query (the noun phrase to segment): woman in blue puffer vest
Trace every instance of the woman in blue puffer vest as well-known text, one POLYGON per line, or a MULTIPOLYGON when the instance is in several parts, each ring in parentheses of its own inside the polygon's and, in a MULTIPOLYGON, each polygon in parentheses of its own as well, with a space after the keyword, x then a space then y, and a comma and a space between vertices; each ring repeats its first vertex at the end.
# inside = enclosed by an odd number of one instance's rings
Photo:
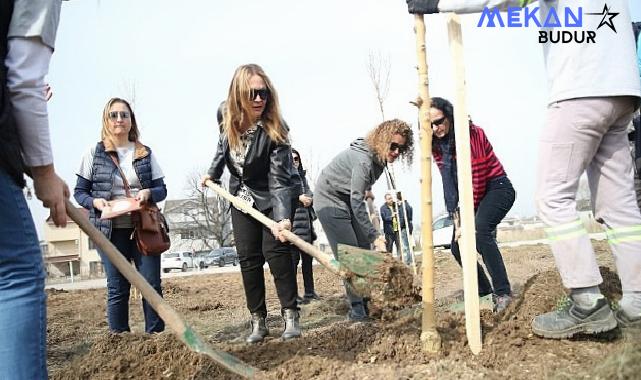
MULTIPOLYGON (((158 203, 166 198, 167 193, 163 173, 150 149, 139 141, 139 132, 134 112, 128 102, 119 98, 111 98, 103 109, 101 140, 83 156, 77 178, 74 197, 78 203, 89 211, 89 217, 92 222, 138 270, 152 287, 162 296, 160 273, 160 256, 142 256, 133 237, 133 224, 130 213, 111 219, 100 219, 101 213, 108 201, 127 197, 124 183, 128 184, 131 196, 142 202, 158 203), (122 177, 114 159, 118 162, 126 181, 122 177)), ((109 328, 114 333, 130 331, 128 310, 130 289, 130 283, 109 260, 107 256, 99 250, 107 278, 108 299, 107 312, 109 328)), ((163 332, 164 322, 147 302, 143 300, 143 309, 145 320, 145 332, 150 333, 163 332)))

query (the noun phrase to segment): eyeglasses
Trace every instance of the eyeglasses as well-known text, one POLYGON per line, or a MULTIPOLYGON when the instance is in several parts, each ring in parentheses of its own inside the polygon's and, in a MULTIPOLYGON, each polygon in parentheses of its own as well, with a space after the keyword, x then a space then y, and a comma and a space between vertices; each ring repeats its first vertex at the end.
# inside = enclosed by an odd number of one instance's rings
POLYGON ((296 156, 294 156, 293 159, 294 162, 299 162, 300 160, 300 158, 296 156))
POLYGON ((255 101, 259 95, 261 100, 265 100, 269 97, 270 93, 269 89, 265 88, 260 88, 262 89, 250 89, 250 100, 255 101))
POLYGON ((392 142, 390 145, 390 149, 389 147, 390 152, 394 152, 394 151, 398 150, 399 154, 402 154, 407 151, 407 145, 402 145, 395 142, 392 142))
POLYGON ((109 119, 114 121, 118 119, 118 117, 119 117, 124 120, 125 119, 129 119, 130 117, 130 113, 125 111, 112 111, 108 113, 108 115, 109 119))
POLYGON ((439 126, 445 122, 446 118, 444 115, 443 117, 436 120, 433 120, 431 123, 433 127, 438 126, 439 126))

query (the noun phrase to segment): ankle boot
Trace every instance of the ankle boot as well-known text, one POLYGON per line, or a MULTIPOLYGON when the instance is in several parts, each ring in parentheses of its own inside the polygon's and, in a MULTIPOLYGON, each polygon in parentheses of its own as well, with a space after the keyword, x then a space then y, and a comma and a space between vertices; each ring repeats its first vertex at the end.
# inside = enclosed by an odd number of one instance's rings
POLYGON ((301 336, 301 332, 299 324, 299 311, 292 309, 284 309, 283 313, 283 317, 285 321, 285 330, 283 331, 282 338, 284 340, 288 340, 300 337, 301 336))
POLYGON ((252 313, 251 318, 251 331, 250 335, 246 339, 246 343, 257 343, 263 341, 265 337, 270 333, 266 326, 266 319, 264 315, 260 313, 252 313))

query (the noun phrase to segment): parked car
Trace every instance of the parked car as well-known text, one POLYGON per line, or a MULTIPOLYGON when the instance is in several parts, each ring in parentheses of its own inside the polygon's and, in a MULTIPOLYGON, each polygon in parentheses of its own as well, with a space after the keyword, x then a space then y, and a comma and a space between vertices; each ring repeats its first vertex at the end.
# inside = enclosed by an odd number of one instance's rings
POLYGON ((205 263, 206 266, 215 265, 222 267, 227 264, 238 265, 239 261, 236 251, 234 247, 222 247, 214 249, 206 256, 205 263))
POLYGON ((201 270, 207 267, 206 261, 206 257, 209 252, 210 251, 196 251, 193 256, 194 266, 195 267, 201 269, 201 270))
MULTIPOLYGON (((189 268, 194 268, 194 260, 192 252, 167 252, 162 254, 161 259, 161 267, 163 272, 166 273, 173 269, 179 269, 184 272, 189 268)), ((198 265, 198 259, 195 264, 198 265)))
POLYGON ((433 247, 442 247, 448 249, 451 247, 451 242, 453 234, 453 222, 449 214, 445 214, 436 218, 433 223, 433 247))

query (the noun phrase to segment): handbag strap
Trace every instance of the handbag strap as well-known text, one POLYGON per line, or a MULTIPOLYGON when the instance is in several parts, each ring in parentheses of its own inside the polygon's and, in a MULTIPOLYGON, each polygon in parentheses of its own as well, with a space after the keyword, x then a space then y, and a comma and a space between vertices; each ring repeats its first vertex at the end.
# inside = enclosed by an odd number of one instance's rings
POLYGON ((108 154, 118 169, 124 185, 126 196, 131 199, 130 187, 125 175, 120 165, 119 166, 119 161, 117 155, 117 153, 108 153, 108 154))

